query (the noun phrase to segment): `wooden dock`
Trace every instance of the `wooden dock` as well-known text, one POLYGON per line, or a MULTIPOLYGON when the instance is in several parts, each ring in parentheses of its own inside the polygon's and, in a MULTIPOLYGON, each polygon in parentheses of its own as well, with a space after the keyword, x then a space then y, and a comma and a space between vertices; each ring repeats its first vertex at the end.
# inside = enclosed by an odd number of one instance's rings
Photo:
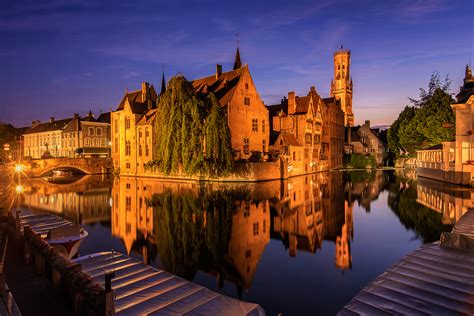
POLYGON ((411 315, 474 315, 474 210, 470 210, 462 217, 455 226, 452 233, 443 233, 441 242, 424 245, 403 258, 397 263, 375 279, 359 293, 340 311, 337 315, 398 315, 402 314, 411 315))
POLYGON ((80 257, 72 261, 82 266, 82 271, 86 273, 102 286, 107 288, 106 275, 109 271, 114 271, 114 276, 111 280, 111 288, 115 292, 114 305, 115 314, 124 315, 152 314, 169 315, 242 315, 260 316, 265 314, 262 308, 256 304, 244 302, 212 291, 194 283, 183 279, 167 272, 144 264, 138 260, 116 252, 103 252, 80 257))

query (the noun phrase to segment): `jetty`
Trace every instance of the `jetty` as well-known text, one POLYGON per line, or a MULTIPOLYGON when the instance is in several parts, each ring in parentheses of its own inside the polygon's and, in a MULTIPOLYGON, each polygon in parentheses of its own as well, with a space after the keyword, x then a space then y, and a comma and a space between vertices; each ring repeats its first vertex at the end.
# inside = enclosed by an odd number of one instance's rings
POLYGON ((440 241, 424 245, 406 256, 370 283, 349 302, 338 314, 339 316, 368 314, 387 315, 398 314, 421 315, 474 315, 474 212, 472 208, 462 216, 456 224, 451 232, 442 233, 440 241))
POLYGON ((215 292, 162 270, 146 265, 138 260, 117 252, 104 252, 83 256, 72 261, 82 266, 82 271, 90 276, 96 282, 105 288, 111 287, 114 292, 114 313, 118 315, 147 315, 151 314, 174 315, 242 315, 256 316, 265 315, 264 311, 259 305, 238 300, 215 292), (109 278, 111 283, 107 284, 109 278))

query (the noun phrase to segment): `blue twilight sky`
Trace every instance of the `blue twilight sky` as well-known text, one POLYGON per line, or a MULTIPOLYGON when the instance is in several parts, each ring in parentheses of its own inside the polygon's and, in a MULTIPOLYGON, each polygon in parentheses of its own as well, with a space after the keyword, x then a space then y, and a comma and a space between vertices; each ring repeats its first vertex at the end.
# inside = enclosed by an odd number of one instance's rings
POLYGON ((50 115, 59 118, 72 116, 74 112, 84 114, 91 109, 95 113, 115 108, 126 89, 138 89, 143 80, 160 87, 162 64, 167 78, 179 72, 191 79, 211 74, 215 71, 215 63, 221 63, 227 71, 232 65, 236 47, 235 34, 240 33, 240 45, 243 62, 248 64, 260 94, 266 104, 278 102, 289 90, 304 95, 313 84, 322 97, 328 96, 332 69, 332 53, 342 45, 352 51, 352 75, 354 82, 354 110, 357 124, 369 118, 373 124, 390 124, 408 101, 407 97, 418 97, 418 87, 426 87, 432 72, 438 70, 443 78, 448 73, 453 81, 452 92, 457 92, 462 80, 466 63, 474 59, 474 0, 343 1, 254 1, 181 1, 141 0, 137 1, 59 0, 2 0, 0 6, 0 83, 2 99, 0 103, 0 121, 21 125, 29 124, 33 119, 47 120, 50 115))

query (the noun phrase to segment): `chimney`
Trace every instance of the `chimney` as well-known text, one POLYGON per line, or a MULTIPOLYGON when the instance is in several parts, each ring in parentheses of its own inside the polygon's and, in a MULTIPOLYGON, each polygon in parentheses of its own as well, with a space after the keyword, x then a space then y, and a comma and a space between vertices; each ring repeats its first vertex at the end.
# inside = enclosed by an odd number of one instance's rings
POLYGON ((147 82, 142 82, 141 87, 142 96, 142 100, 143 102, 148 99, 149 95, 149 83, 147 82))
POLYGON ((35 127, 39 125, 40 124, 40 120, 33 120, 32 123, 32 127, 35 127))
POLYGON ((365 126, 366 124, 370 129, 370 120, 366 120, 365 122, 365 126))
POLYGON ((222 71, 222 65, 218 64, 216 64, 216 79, 219 79, 220 75, 221 77, 222 71))
POLYGON ((50 118, 49 122, 52 123, 56 120, 55 119, 54 117, 50 117, 50 118))
POLYGON ((75 113, 74 112, 73 119, 79 119, 79 114, 75 113))
POLYGON ((289 92, 288 93, 288 113, 295 113, 296 111, 296 99, 295 92, 293 91, 289 92))

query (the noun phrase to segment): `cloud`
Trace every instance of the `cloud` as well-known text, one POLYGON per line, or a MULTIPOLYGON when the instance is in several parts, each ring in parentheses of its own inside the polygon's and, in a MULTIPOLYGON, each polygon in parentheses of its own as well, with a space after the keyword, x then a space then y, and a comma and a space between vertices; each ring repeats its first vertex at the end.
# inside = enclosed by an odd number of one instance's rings
POLYGON ((415 0, 413 1, 409 1, 403 2, 399 9, 401 14, 410 17, 417 18, 436 12, 443 10, 443 3, 439 0, 415 0))

